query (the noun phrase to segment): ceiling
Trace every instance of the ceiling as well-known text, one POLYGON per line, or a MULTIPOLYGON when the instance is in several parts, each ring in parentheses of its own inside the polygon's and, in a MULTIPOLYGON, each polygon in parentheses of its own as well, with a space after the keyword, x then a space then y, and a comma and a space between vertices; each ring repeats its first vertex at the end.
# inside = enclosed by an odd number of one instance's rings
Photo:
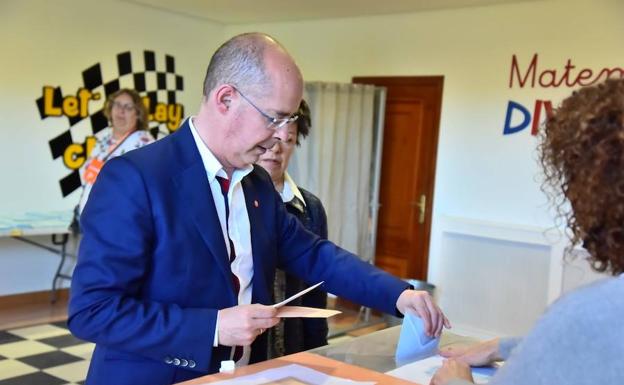
POLYGON ((118 0, 125 2, 186 16, 224 24, 239 24, 277 22, 378 15, 408 13, 435 10, 470 7, 545 0, 236 0, 118 0))

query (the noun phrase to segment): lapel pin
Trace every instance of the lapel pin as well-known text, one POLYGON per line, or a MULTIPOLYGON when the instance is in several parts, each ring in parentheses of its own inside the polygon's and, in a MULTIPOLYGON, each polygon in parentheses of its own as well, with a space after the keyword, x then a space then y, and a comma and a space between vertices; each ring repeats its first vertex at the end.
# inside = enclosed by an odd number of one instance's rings
POLYGON ((259 207, 259 202, 256 200, 254 200, 254 207, 257 208, 259 207))

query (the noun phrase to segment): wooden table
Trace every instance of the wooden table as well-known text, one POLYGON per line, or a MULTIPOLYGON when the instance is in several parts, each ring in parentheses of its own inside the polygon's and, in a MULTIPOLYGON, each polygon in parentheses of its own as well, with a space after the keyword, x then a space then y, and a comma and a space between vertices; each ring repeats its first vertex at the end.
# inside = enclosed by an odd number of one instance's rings
POLYGON ((393 377, 368 369, 352 365, 315 354, 306 352, 302 352, 296 354, 290 355, 267 361, 239 368, 237 368, 234 374, 219 373, 198 378, 178 384, 181 385, 194 385, 214 382, 252 374, 261 371, 282 366, 293 364, 299 364, 318 371, 334 376, 360 381, 374 381, 380 384, 396 385, 411 384, 415 383, 406 381, 393 377))

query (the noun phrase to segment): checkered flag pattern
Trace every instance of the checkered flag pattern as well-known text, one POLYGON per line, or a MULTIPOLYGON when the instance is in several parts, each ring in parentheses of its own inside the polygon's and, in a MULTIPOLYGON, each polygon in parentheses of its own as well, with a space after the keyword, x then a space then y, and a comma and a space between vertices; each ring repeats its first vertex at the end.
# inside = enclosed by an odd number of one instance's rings
POLYGON ((55 323, 15 329, 0 331, 0 385, 73 385, 84 384, 94 345, 80 340, 71 335, 64 321, 55 323))
MULTIPOLYGON (((156 52, 145 50, 140 57, 132 56, 131 52, 125 52, 117 55, 117 75, 111 79, 105 78, 102 73, 101 64, 98 63, 82 71, 83 86, 91 92, 103 92, 105 100, 112 94, 122 88, 122 80, 131 79, 129 88, 133 88, 143 96, 147 96, 150 100, 150 114, 153 114, 157 103, 177 104, 177 92, 182 91, 184 87, 183 77, 175 73, 175 61, 173 56, 165 55, 164 68, 157 68, 156 52), (142 69, 137 63, 143 62, 142 69), (155 83, 155 87, 150 86, 155 83)), ((88 117, 84 118, 79 115, 75 117, 68 117, 69 125, 67 130, 49 141, 50 148, 53 160, 62 157, 67 147, 73 143, 72 130, 85 120, 90 127, 90 131, 94 135, 109 125, 102 109, 91 111, 88 117)), ((74 170, 59 181, 63 198, 82 186, 79 170, 74 170)), ((149 127, 151 134, 157 139, 164 132, 170 132, 166 126, 161 131, 159 123, 151 123, 149 127)), ((53 104, 57 106, 62 105, 64 96, 60 87, 56 87, 54 91, 53 104)), ((47 118, 44 112, 44 101, 43 96, 36 100, 41 119, 47 118)))

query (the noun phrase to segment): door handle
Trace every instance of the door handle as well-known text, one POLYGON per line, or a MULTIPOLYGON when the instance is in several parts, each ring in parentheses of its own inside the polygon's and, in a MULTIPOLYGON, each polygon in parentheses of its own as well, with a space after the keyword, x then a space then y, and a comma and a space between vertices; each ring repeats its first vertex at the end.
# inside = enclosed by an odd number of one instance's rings
POLYGON ((423 224, 425 220, 426 210, 426 195, 421 193, 419 201, 417 204, 418 209, 419 207, 419 224, 423 224))

